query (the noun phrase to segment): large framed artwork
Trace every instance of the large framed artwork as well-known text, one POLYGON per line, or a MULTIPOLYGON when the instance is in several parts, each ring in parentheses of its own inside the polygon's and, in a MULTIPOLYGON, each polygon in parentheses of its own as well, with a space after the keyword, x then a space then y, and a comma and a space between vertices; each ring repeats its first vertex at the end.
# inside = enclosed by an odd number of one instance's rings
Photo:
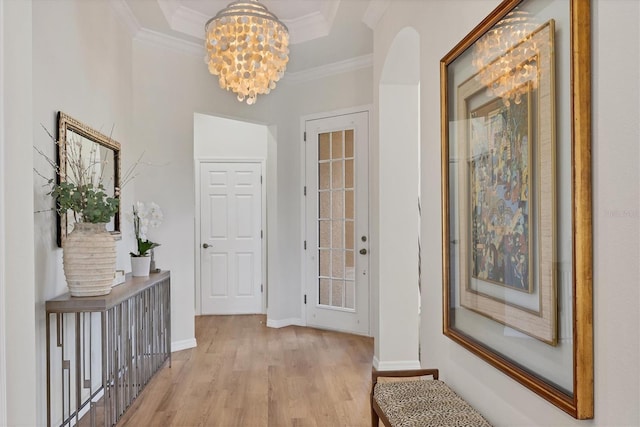
POLYGON ((593 377, 592 334, 590 128, 589 1, 506 0, 441 60, 443 217, 444 334, 476 354, 575 417, 583 419, 593 417, 593 377))

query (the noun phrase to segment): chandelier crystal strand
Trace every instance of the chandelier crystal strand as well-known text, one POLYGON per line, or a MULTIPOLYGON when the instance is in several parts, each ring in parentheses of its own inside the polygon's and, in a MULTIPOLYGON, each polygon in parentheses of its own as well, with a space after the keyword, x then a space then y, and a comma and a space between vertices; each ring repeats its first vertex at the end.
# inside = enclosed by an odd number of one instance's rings
POLYGON ((235 92, 239 101, 246 101, 250 105, 255 103, 257 95, 268 94, 284 74, 289 57, 289 36, 287 27, 262 5, 255 0, 246 0, 231 3, 205 24, 207 55, 205 59, 212 74, 218 76, 220 87, 235 92))
POLYGON ((538 80, 537 76, 538 70, 536 59, 537 46, 532 36, 537 28, 537 24, 531 20, 528 12, 516 9, 511 12, 475 43, 473 53, 472 65, 479 71, 476 78, 487 88, 487 95, 501 97, 507 107, 512 100, 518 105, 521 101, 521 95, 528 91, 527 82, 531 82, 533 90, 537 87, 538 80))

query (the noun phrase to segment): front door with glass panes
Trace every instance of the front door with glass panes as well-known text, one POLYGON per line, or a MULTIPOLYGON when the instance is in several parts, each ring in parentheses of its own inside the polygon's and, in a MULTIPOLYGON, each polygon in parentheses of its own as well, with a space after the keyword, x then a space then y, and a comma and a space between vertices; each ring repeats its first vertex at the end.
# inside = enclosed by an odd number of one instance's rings
POLYGON ((369 287, 368 194, 368 111, 305 121, 306 184, 305 199, 306 212, 305 227, 305 305, 307 325, 365 335, 369 335, 369 287))

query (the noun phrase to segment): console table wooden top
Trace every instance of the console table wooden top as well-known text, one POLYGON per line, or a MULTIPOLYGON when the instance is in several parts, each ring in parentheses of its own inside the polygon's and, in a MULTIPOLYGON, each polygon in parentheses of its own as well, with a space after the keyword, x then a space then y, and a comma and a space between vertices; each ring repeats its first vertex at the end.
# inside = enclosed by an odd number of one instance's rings
POLYGON ((105 311, 126 300, 165 279, 170 278, 170 271, 162 271, 158 273, 153 273, 146 277, 133 277, 128 273, 125 282, 114 287, 110 293, 102 296, 82 297, 73 297, 68 293, 63 294, 55 298, 46 301, 46 313, 95 312, 105 311))

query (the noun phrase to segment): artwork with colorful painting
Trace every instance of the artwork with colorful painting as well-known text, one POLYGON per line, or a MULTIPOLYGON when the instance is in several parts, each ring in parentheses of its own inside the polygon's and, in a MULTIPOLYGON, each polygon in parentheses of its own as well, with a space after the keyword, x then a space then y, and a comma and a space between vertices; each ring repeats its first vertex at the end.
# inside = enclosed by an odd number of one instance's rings
POLYGON ((514 289, 529 292, 533 292, 531 236, 531 183, 530 93, 525 93, 519 103, 504 104, 502 100, 496 99, 470 112, 470 141, 471 159, 470 163, 471 253, 471 267, 472 277, 514 289))

